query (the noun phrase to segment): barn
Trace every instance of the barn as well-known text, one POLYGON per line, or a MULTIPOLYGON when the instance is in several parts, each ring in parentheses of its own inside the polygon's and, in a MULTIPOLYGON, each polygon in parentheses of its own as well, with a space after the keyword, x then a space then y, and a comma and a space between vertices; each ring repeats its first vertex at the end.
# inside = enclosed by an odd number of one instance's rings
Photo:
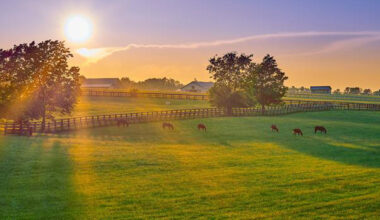
POLYGON ((310 89, 311 93, 314 94, 331 94, 332 88, 329 86, 311 86, 310 89))
POLYGON ((117 78, 88 78, 84 80, 81 87, 83 88, 92 89, 109 89, 120 88, 120 80, 117 78))
POLYGON ((181 91, 186 92, 193 92, 204 93, 208 92, 208 90, 215 84, 212 82, 205 82, 197 81, 193 81, 191 82, 180 89, 181 91))

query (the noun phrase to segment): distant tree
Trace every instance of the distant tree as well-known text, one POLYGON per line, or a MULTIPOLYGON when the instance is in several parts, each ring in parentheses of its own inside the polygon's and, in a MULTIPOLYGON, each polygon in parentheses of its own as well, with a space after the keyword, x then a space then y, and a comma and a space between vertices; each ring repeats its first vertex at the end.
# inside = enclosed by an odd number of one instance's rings
POLYGON ((137 87, 140 89, 145 90, 166 90, 171 91, 176 90, 182 87, 183 85, 178 81, 164 77, 165 78, 150 78, 138 83, 137 87))
POLYGON ((349 94, 356 94, 357 95, 361 93, 362 91, 363 90, 359 87, 354 87, 350 88, 350 90, 349 94))
POLYGON ((176 80, 164 77, 165 78, 150 78, 143 81, 136 82, 131 80, 127 77, 123 77, 120 81, 121 81, 121 86, 122 88, 131 89, 150 90, 163 91, 173 91, 183 87, 183 84, 176 80))
POLYGON ((350 92, 350 87, 346 87, 344 91, 344 94, 349 94, 350 92))
POLYGON ((76 102, 80 87, 79 67, 68 67, 68 59, 73 56, 62 41, 56 41, 48 40, 37 44, 33 42, 29 44, 24 44, 16 45, 12 48, 8 50, 0 50, 0 89, 3 100, 0 107, 1 109, 2 117, 21 121, 33 119, 42 119, 42 129, 44 129, 46 119, 53 117, 53 113, 58 112, 65 114, 71 112, 76 102))
POLYGON ((265 111, 265 106, 281 103, 282 97, 286 94, 287 88, 284 83, 288 78, 283 71, 279 70, 276 60, 272 56, 268 55, 263 58, 263 61, 257 65, 251 65, 249 69, 249 73, 247 77, 246 84, 246 88, 251 95, 254 96, 257 101, 261 106, 263 111, 265 111))
POLYGON ((371 95, 372 93, 371 89, 364 89, 363 92, 364 95, 371 95))
POLYGON ((340 95, 338 94, 342 94, 341 93, 340 89, 335 89, 337 90, 334 90, 333 94, 340 95))
POLYGON ((361 93, 362 93, 362 89, 359 87, 346 87, 344 93, 347 94, 352 94, 357 95, 361 93))
POLYGON ((380 96, 380 89, 374 92, 373 91, 373 95, 380 96))
POLYGON ((253 55, 238 54, 234 52, 229 53, 221 57, 217 56, 212 57, 209 61, 210 63, 207 67, 207 69, 211 75, 211 77, 216 81, 213 87, 209 90, 210 102, 214 106, 226 108, 227 114, 232 114, 232 107, 245 107, 249 105, 252 105, 253 101, 249 98, 245 92, 244 87, 244 81, 247 75, 247 71, 251 65, 254 65, 251 59, 253 55))
POLYGON ((136 82, 135 82, 129 79, 131 78, 128 77, 122 77, 120 81, 121 87, 124 88, 132 89, 136 87, 136 82))

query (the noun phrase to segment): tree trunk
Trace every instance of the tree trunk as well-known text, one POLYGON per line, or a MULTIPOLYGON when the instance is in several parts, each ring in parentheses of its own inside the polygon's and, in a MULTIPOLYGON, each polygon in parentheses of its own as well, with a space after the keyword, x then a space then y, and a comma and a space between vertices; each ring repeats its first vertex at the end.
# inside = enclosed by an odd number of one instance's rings
POLYGON ((41 131, 44 132, 45 131, 46 117, 46 113, 45 106, 44 104, 43 109, 42 118, 41 131))
POLYGON ((41 132, 44 132, 45 131, 46 117, 46 106, 45 99, 46 97, 45 90, 43 90, 43 99, 42 106, 43 104, 42 109, 43 107, 42 112, 42 121, 41 128, 41 132))

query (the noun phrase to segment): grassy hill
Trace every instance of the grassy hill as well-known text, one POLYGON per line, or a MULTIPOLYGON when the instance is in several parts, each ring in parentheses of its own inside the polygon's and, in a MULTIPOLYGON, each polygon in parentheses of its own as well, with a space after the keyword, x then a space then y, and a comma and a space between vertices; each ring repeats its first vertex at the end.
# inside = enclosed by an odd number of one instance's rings
POLYGON ((132 125, 128 128, 113 127, 84 130, 74 132, 28 138, 22 137, 0 136, 0 218, 111 218, 200 218, 324 218, 331 217, 376 219, 380 206, 380 114, 376 112, 331 112, 302 113, 278 117, 217 118, 173 122, 175 131, 162 131, 160 123, 132 125), (313 134, 314 125, 324 125, 329 130, 327 135, 313 134), (304 132, 304 137, 293 136, 290 129, 300 127, 304 132), (195 130, 200 120, 209 127, 206 133, 195 130), (273 123, 279 125, 280 133, 272 133, 268 127, 273 123))

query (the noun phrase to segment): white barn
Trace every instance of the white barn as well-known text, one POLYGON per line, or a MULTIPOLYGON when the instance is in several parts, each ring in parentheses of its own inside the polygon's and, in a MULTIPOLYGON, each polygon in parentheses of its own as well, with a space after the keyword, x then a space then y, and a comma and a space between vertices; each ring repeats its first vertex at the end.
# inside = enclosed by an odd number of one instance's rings
POLYGON ((191 82, 180 89, 181 91, 186 92, 193 92, 204 93, 208 92, 208 90, 215 84, 212 82, 207 82, 193 81, 191 82))

